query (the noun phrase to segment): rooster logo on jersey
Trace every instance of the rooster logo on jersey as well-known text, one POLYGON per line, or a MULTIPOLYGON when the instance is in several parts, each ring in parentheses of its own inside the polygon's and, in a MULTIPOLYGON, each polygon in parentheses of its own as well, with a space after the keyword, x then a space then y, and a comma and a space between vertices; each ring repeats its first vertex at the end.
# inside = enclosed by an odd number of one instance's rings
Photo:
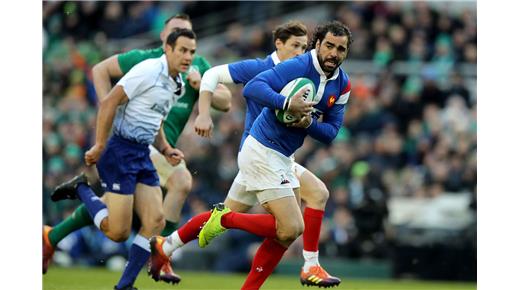
POLYGON ((333 106, 336 100, 336 96, 334 95, 330 95, 332 96, 329 96, 327 103, 327 107, 329 107, 329 108, 333 106))

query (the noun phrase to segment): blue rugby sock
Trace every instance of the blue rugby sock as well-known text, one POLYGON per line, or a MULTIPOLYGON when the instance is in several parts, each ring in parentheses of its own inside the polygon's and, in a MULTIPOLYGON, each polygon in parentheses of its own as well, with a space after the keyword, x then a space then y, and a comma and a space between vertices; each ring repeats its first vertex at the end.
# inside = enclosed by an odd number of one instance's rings
POLYGON ((80 199, 85 205, 89 214, 92 218, 96 226, 100 229, 101 222, 104 218, 108 216, 108 211, 106 205, 99 199, 88 185, 83 183, 79 183, 77 189, 77 193, 80 199))
POLYGON ((116 289, 121 289, 125 287, 133 285, 140 271, 145 264, 148 260, 150 256, 150 248, 148 239, 138 233, 135 238, 129 252, 129 257, 122 276, 117 285, 116 289))

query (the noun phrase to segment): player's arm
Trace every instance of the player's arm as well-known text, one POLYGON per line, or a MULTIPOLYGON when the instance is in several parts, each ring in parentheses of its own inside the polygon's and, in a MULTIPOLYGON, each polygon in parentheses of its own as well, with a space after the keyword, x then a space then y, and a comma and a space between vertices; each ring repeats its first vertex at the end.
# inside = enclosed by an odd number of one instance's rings
POLYGON ((307 127, 307 133, 312 137, 317 140, 326 144, 330 144, 336 137, 343 122, 343 117, 346 110, 346 105, 350 95, 350 91, 351 85, 350 80, 347 80, 347 84, 341 93, 338 99, 331 109, 326 112, 323 117, 323 122, 317 122, 319 120, 311 119, 312 123, 307 127))
POLYGON ((85 155, 85 161, 87 165, 91 165, 97 162, 106 145, 115 115, 117 107, 125 103, 129 100, 122 86, 116 85, 105 98, 100 100, 96 125, 96 135, 95 144, 85 155))
POLYGON ((161 127, 154 141, 153 145, 161 154, 165 156, 166 160, 173 166, 174 166, 180 163, 180 162, 184 157, 184 155, 182 151, 176 148, 174 148, 168 143, 163 130, 163 124, 161 124, 161 127))
POLYGON ((114 78, 123 76, 123 71, 122 71, 118 61, 118 55, 114 55, 96 64, 92 69, 94 86, 99 100, 103 100, 107 96, 110 91, 112 87, 111 78, 114 78))
POLYGON ((203 75, 201 83, 201 88, 199 94, 199 112, 209 113, 209 99, 211 99, 211 105, 214 107, 220 107, 226 103, 229 91, 229 99, 232 95, 224 84, 240 83, 245 84, 264 69, 260 60, 251 59, 218 66, 208 69, 203 75))
POLYGON ((312 110, 313 103, 308 103, 303 100, 304 89, 302 89, 289 100, 277 92, 282 90, 283 86, 292 80, 303 76, 307 69, 304 63, 298 59, 291 59, 279 64, 273 68, 259 74, 246 84, 243 93, 245 97, 250 98, 257 103, 269 108, 286 110, 295 116, 300 117, 304 115, 309 114, 312 110))
POLYGON ((213 124, 210 113, 210 108, 217 92, 217 87, 219 83, 223 83, 227 84, 234 83, 227 65, 221 65, 212 68, 205 72, 202 78, 200 87, 198 104, 199 114, 195 120, 194 127, 197 134, 203 137, 209 137, 213 128, 213 124))
MULTIPOLYGON (((215 109, 226 112, 231 109, 231 97, 232 99, 231 91, 223 84, 229 84, 233 83, 238 84, 245 84, 251 80, 255 76, 265 70, 264 66, 261 60, 257 59, 248 59, 246 60, 238 61, 226 65, 228 70, 224 76, 222 75, 218 76, 222 81, 218 84, 213 94, 211 101, 211 106, 215 109)), ((215 82, 214 75, 205 79, 211 83, 215 82)))
POLYGON ((345 110, 345 105, 334 105, 328 112, 324 114, 323 118, 323 122, 320 122, 313 117, 311 123, 307 129, 307 133, 313 138, 321 142, 326 144, 330 144, 336 137, 343 122, 343 117, 345 110))
POLYGON ((107 95, 112 87, 111 78, 120 78, 127 73, 136 65, 149 57, 146 50, 135 49, 123 53, 114 55, 95 65, 92 70, 93 74, 93 81, 98 99, 101 100, 107 95))
POLYGON ((87 166, 96 163, 104 149, 116 112, 117 107, 140 95, 154 85, 156 72, 157 69, 151 64, 141 63, 133 68, 121 78, 117 84, 109 93, 106 97, 100 100, 96 126, 96 143, 85 155, 85 159, 87 166))
MULTIPOLYGON (((213 94, 211 105, 214 109, 224 112, 230 111, 231 106, 231 92, 227 87, 222 84, 218 84, 213 94)), ((200 92, 200 88, 202 76, 211 68, 210 64, 204 57, 200 57, 197 69, 193 69, 188 75, 187 79, 192 87, 196 90, 200 92)))
MULTIPOLYGON (((231 92, 227 87, 222 84, 218 84, 216 88, 213 92, 212 100, 210 105, 215 109, 224 112, 230 111, 231 105, 231 92)), ((211 68, 210 64, 205 58, 201 57, 200 62, 198 69, 191 69, 188 74, 187 79, 191 87, 200 92, 200 88, 202 76, 211 68)))
POLYGON ((163 152, 172 147, 168 143, 163 130, 163 125, 162 123, 158 133, 155 138, 153 145, 157 150, 163 154, 163 152))

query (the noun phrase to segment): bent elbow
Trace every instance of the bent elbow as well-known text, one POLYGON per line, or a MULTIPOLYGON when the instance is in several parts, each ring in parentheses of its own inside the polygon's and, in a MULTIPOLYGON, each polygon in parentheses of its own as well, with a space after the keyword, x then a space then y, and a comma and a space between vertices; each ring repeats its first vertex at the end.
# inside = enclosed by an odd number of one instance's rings
POLYGON ((333 140, 336 138, 332 137, 327 136, 324 141, 323 143, 327 145, 330 145, 333 141, 333 140))
POLYGON ((337 135, 338 131, 334 132, 330 132, 330 134, 326 134, 322 137, 322 141, 324 144, 329 145, 333 142, 337 135))
POLYGON ((109 101, 108 98, 104 98, 100 99, 98 97, 98 108, 100 109, 108 106, 109 105, 109 101))
POLYGON ((92 71, 93 75, 96 75, 102 72, 104 67, 103 67, 102 63, 103 62, 95 64, 92 68, 92 71))
POLYGON ((251 81, 246 84, 243 89, 243 93, 244 97, 249 97, 254 93, 254 89, 255 85, 254 81, 251 81))

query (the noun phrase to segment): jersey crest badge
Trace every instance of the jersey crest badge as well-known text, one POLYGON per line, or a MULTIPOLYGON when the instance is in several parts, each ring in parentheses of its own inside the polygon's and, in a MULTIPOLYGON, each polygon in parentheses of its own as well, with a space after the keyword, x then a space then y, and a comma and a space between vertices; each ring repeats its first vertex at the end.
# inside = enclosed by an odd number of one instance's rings
POLYGON ((327 103, 327 107, 329 107, 329 108, 333 106, 336 100, 336 96, 332 95, 330 96, 329 97, 327 103))

